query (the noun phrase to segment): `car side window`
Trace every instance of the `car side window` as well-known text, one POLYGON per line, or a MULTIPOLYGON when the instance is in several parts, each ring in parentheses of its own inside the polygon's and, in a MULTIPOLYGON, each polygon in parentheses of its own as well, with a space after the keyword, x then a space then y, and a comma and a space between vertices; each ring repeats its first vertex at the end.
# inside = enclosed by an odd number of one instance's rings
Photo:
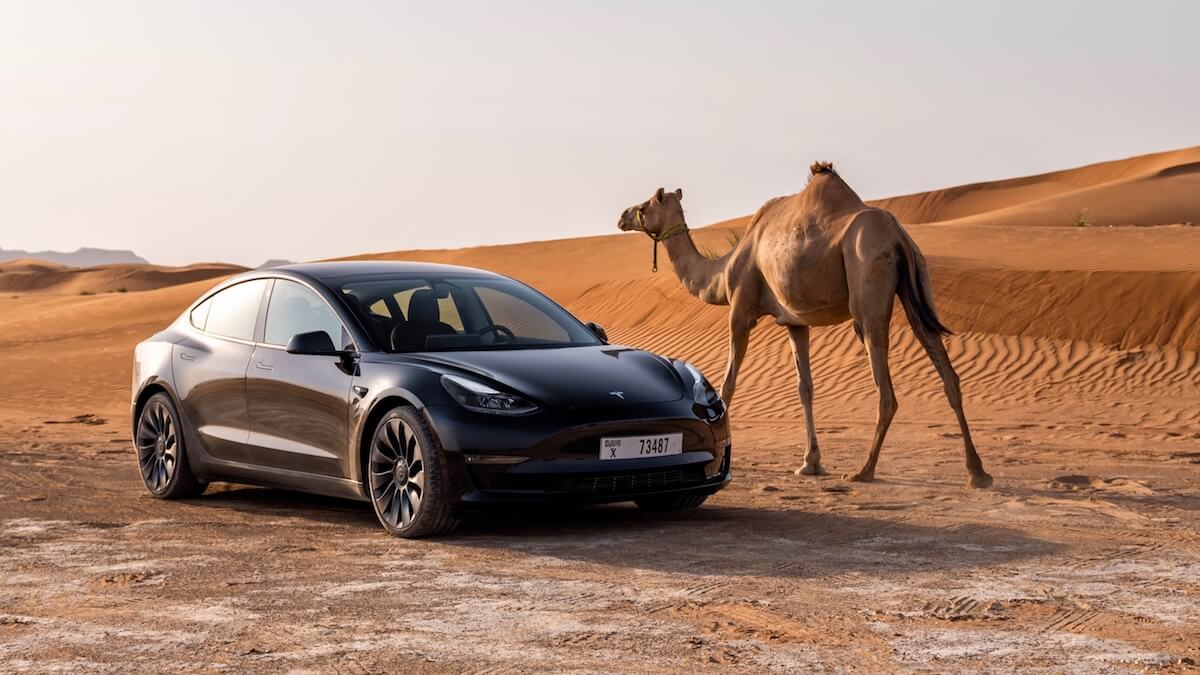
POLYGON ((190 314, 190 320, 193 326, 201 330, 205 329, 208 315, 211 305, 211 298, 196 306, 190 314))
POLYGON ((420 285, 402 290, 394 294, 394 300, 404 316, 407 317, 410 313, 409 309, 412 296, 416 291, 428 289, 428 285, 420 285))
POLYGON ((205 331, 221 336, 247 340, 253 340, 261 299, 268 282, 266 279, 257 279, 237 284, 220 291, 208 299, 205 304, 210 305, 204 327, 205 331))
POLYGON ((455 300, 452 295, 438 299, 438 305, 440 317, 440 321, 450 326, 460 333, 464 331, 464 325, 455 300))
POLYGON ((391 311, 384 300, 377 300, 374 304, 370 305, 368 309, 370 313, 387 318, 391 318, 391 311))
POLYGON ((324 331, 336 347, 344 347, 348 341, 341 321, 322 298, 300 283, 278 278, 272 291, 267 312, 264 342, 271 345, 286 346, 292 337, 301 333, 324 331))

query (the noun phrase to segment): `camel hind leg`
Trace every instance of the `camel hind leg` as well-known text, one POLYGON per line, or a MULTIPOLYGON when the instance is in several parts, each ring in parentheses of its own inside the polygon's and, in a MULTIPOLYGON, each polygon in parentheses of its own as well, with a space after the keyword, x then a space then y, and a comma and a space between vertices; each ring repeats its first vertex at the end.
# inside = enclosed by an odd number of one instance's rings
POLYGON ((993 483, 992 477, 985 472, 973 442, 963 408, 960 381, 947 353, 941 335, 950 332, 938 319, 932 300, 932 291, 924 258, 911 240, 905 233, 897 247, 897 251, 902 259, 900 267, 899 296, 910 325, 924 348, 943 382, 945 394, 956 416, 964 443, 965 461, 969 475, 968 486, 978 488, 985 488, 993 483))
POLYGON ((957 418, 964 444, 965 462, 969 476, 968 485, 974 488, 986 488, 993 484, 993 479, 984 469, 972 439, 964 411, 959 378, 951 362, 940 335, 927 329, 905 302, 905 308, 910 324, 933 364, 943 382, 945 394, 957 418))

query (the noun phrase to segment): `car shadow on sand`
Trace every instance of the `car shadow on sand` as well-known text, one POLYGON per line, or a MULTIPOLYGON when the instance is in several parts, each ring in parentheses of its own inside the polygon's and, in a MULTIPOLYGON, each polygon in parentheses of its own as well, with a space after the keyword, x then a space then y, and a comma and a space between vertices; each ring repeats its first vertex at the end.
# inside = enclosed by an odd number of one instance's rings
MULTIPOLYGON (((460 528, 449 536, 407 543, 412 546, 449 546, 544 557, 564 562, 610 565, 636 569, 724 575, 815 577, 848 573, 881 574, 989 566, 1052 554, 1062 549, 1059 544, 1035 538, 1014 529, 978 523, 962 523, 945 526, 905 523, 901 511, 893 521, 885 516, 758 508, 714 504, 690 511, 667 514, 648 514, 629 504, 597 506, 546 505, 523 507, 499 507, 467 514, 460 528)), ((397 542, 383 532, 367 503, 264 488, 228 486, 189 502, 194 505, 272 516, 284 516, 355 529, 378 536, 380 548, 393 546, 397 542)))
POLYGON ((369 528, 380 528, 370 505, 365 502, 278 489, 237 484, 215 483, 200 497, 186 500, 189 505, 217 509, 223 509, 268 516, 298 518, 318 523, 369 528))
POLYGON ((1052 554, 1063 547, 1009 528, 974 523, 947 526, 921 525, 878 517, 821 512, 713 505, 674 514, 647 514, 631 506, 618 505, 603 507, 498 513, 470 518, 449 540, 457 545, 483 549, 502 549, 554 558, 567 562, 592 563, 650 570, 729 575, 811 577, 853 573, 879 574, 987 566, 1052 554))

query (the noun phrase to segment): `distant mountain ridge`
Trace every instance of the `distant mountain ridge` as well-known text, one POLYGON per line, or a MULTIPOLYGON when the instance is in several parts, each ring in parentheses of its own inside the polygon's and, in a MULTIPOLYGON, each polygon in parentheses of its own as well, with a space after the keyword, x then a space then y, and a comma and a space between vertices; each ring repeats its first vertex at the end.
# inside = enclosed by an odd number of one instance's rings
POLYGON ((69 266, 80 267, 87 267, 110 264, 150 264, 147 260, 128 250, 115 250, 85 247, 80 248, 72 252, 40 251, 7 250, 0 247, 0 261, 19 259, 38 259, 69 266))
POLYGON ((295 264, 292 260, 273 258, 266 261, 254 269, 260 270, 264 269, 268 269, 295 264))

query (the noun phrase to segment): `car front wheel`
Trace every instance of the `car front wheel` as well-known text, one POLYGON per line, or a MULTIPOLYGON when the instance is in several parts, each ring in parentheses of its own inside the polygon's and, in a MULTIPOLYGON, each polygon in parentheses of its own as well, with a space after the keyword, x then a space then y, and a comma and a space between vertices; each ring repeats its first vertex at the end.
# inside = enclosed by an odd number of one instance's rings
POLYGON ((379 422, 372 437, 367 464, 366 484, 371 502, 379 521, 390 534, 406 538, 418 538, 449 533, 457 526, 458 520, 452 515, 446 489, 445 464, 440 446, 423 415, 412 406, 402 406, 388 412, 379 422))

